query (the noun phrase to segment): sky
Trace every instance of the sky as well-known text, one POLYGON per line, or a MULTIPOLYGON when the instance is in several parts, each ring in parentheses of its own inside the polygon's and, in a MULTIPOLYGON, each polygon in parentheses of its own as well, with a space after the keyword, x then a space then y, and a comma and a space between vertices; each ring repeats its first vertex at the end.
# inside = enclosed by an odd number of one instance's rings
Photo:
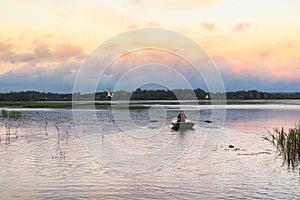
MULTIPOLYGON (((0 34, 0 92, 32 90, 63 93, 72 92, 75 78, 78 71, 88 57, 99 45, 113 37, 127 31, 143 28, 157 28, 175 31, 186 36, 202 47, 215 64, 220 72, 226 91, 247 90, 256 90, 270 92, 300 92, 300 27, 299 0, 168 0, 84 0, 1 0, 0 5, 1 9, 0 16, 1 29, 0 34)), ((158 63, 163 55, 166 65, 183 64, 170 55, 163 52, 159 58, 155 53, 147 51, 138 51, 121 57, 115 64, 110 71, 114 77, 109 81, 116 81, 116 77, 120 77, 125 69, 140 63, 142 57, 144 63, 149 57, 156 58, 158 63)), ((187 80, 193 83, 197 81, 188 70, 182 72, 187 80)), ((100 82, 101 88, 112 87, 108 80, 104 83, 100 82)), ((127 84, 125 89, 134 90, 136 86, 127 84)), ((145 76, 150 75, 142 72, 135 75, 145 76)), ((170 71, 162 69, 161 76, 170 71)), ((159 69, 156 65, 155 70, 159 69)))

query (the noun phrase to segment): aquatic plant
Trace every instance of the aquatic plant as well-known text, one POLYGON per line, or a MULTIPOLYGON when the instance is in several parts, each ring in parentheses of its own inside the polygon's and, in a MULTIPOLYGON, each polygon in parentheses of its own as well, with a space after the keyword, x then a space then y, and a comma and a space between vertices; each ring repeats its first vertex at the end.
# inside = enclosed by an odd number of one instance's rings
POLYGON ((17 119, 21 117, 21 113, 17 111, 10 111, 9 114, 9 119, 17 119))
POLYGON ((57 121, 54 125, 57 131, 57 143, 60 144, 60 135, 58 123, 57 121))
POLYGON ((72 102, 43 102, 25 101, 0 101, 0 106, 7 107, 16 107, 33 108, 72 108, 72 102))
POLYGON ((47 128, 48 124, 48 121, 45 122, 45 128, 44 126, 45 132, 46 137, 48 134, 47 128))
MULTIPOLYGON (((67 102, 54 102, 42 101, 38 102, 26 101, 0 101, 0 106, 5 107, 12 107, 33 108, 39 108, 60 109, 71 109, 73 105, 75 108, 88 108, 91 106, 95 106, 95 108, 100 109, 106 108, 111 106, 111 102, 82 102, 78 104, 74 104, 74 106, 71 101, 67 102)), ((144 109, 149 109, 150 107, 151 106, 137 105, 114 105, 113 109, 127 109, 131 110, 144 109)))
POLYGON ((7 118, 8 116, 8 112, 4 109, 2 109, 1 112, 3 118, 7 118))
POLYGON ((7 124, 5 125, 6 131, 6 144, 5 142, 6 145, 10 144, 10 134, 11 136, 10 131, 11 128, 9 124, 7 124))
POLYGON ((278 129, 280 128, 275 128, 274 127, 273 132, 268 131, 270 135, 270 137, 264 137, 264 138, 272 143, 283 157, 284 161, 290 166, 294 167, 298 165, 300 160, 300 124, 295 127, 296 128, 292 128, 287 132, 285 132, 284 128, 278 129))
POLYGON ((8 110, 2 109, 1 112, 3 118, 16 119, 20 118, 21 117, 21 113, 17 111, 8 111, 10 112, 6 111, 8 110))
POLYGON ((150 106, 138 105, 128 105, 130 106, 126 105, 114 105, 112 108, 115 110, 145 110, 150 108, 150 106))

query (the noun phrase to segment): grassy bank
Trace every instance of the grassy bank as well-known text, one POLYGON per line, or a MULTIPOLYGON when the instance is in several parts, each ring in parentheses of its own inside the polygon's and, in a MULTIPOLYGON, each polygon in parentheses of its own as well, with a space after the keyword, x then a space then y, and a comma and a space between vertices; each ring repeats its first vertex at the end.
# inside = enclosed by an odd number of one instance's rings
MULTIPOLYGON (((47 101, 43 102, 41 101, 37 102, 31 101, 0 101, 0 107, 7 108, 7 107, 14 108, 43 108, 64 109, 62 108, 71 109, 72 107, 72 102, 51 102, 47 101)), ((108 106, 112 106, 110 102, 97 102, 94 104, 96 108, 108 108, 108 106)), ((150 108, 148 106, 138 105, 131 105, 130 104, 129 109, 146 109, 150 108)), ((94 105, 93 104, 93 103, 86 102, 82 102, 82 103, 76 105, 76 107, 84 108, 84 106, 94 105)), ((114 109, 128 109, 128 106, 124 105, 113 106, 114 109)))
POLYGON ((0 101, 0 107, 12 107, 29 108, 71 108, 72 106, 72 102, 40 102, 22 101, 0 101))
POLYGON ((284 161, 290 166, 294 167, 298 165, 299 165, 300 157, 300 124, 295 127, 296 128, 292 128, 287 132, 285 132, 284 128, 280 129, 276 128, 272 131, 274 132, 268 132, 270 133, 270 137, 265 137, 265 139, 271 142, 276 148, 283 157, 284 161))

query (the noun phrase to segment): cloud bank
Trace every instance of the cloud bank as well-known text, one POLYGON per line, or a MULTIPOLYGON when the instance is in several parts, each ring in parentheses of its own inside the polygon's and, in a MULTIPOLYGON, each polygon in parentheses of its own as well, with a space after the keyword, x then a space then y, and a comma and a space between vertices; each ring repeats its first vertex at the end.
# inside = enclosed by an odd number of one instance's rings
MULTIPOLYGON (((1 63, 12 63, 20 67, 8 70, 0 75, 0 92, 31 90, 66 93, 73 91, 73 86, 76 74, 82 63, 85 56, 84 51, 79 46, 68 44, 63 44, 53 45, 51 48, 43 44, 37 44, 31 53, 18 53, 13 50, 12 45, 6 44, 0 44, 2 55, 9 55, 6 57, 1 57, 1 63)), ((221 55, 211 55, 212 58, 222 75, 226 91, 247 90, 255 89, 262 91, 275 92, 300 91, 300 82, 298 78, 300 74, 299 62, 294 65, 275 65, 269 66, 252 62, 245 62, 235 63, 221 55)), ((163 69, 159 71, 157 66, 161 64, 167 65, 175 70, 186 78, 190 83, 193 88, 199 87, 207 90, 204 79, 196 75, 189 63, 186 62, 180 58, 166 52, 159 52, 151 50, 132 52, 124 55, 109 66, 101 78, 99 85, 98 90, 102 91, 112 87, 129 71, 137 67, 142 63, 153 63, 146 67, 144 66, 134 72, 134 77, 126 77, 130 79, 138 78, 140 80, 150 80, 158 74, 162 77, 166 77, 164 81, 169 81, 170 85, 180 88, 180 83, 176 83, 176 80, 172 79, 170 75, 170 71, 163 69)), ((128 83, 122 83, 122 89, 131 91, 137 89, 128 83)), ((259 57, 266 57, 268 53, 264 53, 259 57)), ((205 66, 206 61, 203 61, 203 66, 205 66)))

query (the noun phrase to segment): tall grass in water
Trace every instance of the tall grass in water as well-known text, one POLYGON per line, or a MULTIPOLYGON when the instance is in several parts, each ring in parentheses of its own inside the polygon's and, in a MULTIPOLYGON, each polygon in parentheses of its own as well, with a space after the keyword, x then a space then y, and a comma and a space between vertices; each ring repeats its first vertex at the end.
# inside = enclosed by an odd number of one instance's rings
POLYGON ((2 109, 1 112, 2 117, 5 118, 13 119, 17 119, 21 117, 21 113, 17 111, 8 111, 4 109, 2 109))
POLYGON ((1 112, 1 114, 3 118, 7 118, 8 116, 8 112, 6 110, 2 109, 1 112))
POLYGON ((294 167, 298 165, 300 161, 300 124, 293 128, 289 129, 288 133, 284 131, 284 128, 279 129, 277 128, 274 129, 273 132, 269 132, 271 137, 272 138, 266 137, 264 138, 269 141, 276 147, 279 152, 283 157, 285 162, 290 166, 294 167))

